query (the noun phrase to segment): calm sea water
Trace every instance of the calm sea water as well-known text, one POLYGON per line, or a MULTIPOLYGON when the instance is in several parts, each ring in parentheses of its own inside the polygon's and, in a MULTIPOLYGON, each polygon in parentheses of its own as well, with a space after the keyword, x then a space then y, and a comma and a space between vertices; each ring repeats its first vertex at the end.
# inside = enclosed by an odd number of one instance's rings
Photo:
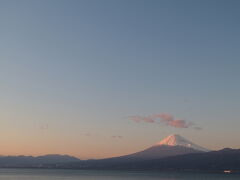
POLYGON ((86 170, 88 171, 82 170, 51 170, 29 169, 0 169, 0 180, 240 180, 240 175, 234 174, 216 174, 194 173, 186 173, 160 172, 162 173, 156 172, 138 172, 116 171, 96 171, 86 170))

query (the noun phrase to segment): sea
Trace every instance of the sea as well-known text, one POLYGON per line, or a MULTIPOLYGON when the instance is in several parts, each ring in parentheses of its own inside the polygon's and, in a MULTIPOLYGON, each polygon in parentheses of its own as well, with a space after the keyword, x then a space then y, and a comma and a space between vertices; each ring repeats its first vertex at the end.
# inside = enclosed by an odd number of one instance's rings
POLYGON ((153 172, 147 171, 149 172, 137 171, 111 171, 103 170, 105 171, 97 170, 64 170, 56 169, 58 170, 52 169, 0 169, 0 180, 240 180, 240 174, 234 174, 212 173, 204 173, 182 172, 153 172))

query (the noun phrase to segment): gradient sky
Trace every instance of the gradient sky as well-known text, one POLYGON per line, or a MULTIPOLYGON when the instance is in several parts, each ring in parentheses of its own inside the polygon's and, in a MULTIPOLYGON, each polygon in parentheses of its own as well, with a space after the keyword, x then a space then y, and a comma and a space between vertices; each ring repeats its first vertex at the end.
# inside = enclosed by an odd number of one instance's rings
POLYGON ((74 155, 81 158, 98 158, 121 155, 141 150, 150 146, 170 134, 177 133, 201 145, 211 149, 219 149, 225 147, 240 148, 240 114, 240 85, 239 81, 240 73, 240 1, 236 0, 97 0, 42 0, 38 1, 30 0, 0 0, 0 151, 1 155, 36 155, 54 153, 74 155), (164 123, 132 122, 133 115, 143 119, 159 113, 171 114, 174 118, 193 123, 203 130, 196 130, 193 125, 187 128, 178 128, 164 123))

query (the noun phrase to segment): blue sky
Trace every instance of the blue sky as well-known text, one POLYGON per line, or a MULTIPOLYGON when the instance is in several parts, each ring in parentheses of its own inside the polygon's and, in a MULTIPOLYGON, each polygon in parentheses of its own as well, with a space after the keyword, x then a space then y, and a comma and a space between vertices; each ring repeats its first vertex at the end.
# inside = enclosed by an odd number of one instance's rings
POLYGON ((118 0, 82 0, 78 1, 70 0, 32 1, 28 0, 18 1, 0 0, 0 7, 0 100, 0 129, 2 133, 0 140, 5 147, 0 154, 26 154, 63 153, 72 154, 83 158, 94 157, 104 157, 122 154, 135 151, 148 146, 166 136, 173 133, 178 133, 209 148, 218 149, 226 146, 239 148, 238 137, 240 136, 239 129, 240 87, 239 78, 240 74, 239 49, 240 35, 239 13, 240 4, 237 0, 183 1, 172 0, 168 1, 118 0), (199 131, 192 128, 175 128, 161 124, 132 122, 127 116, 147 116, 160 113, 167 113, 172 115, 176 118, 192 122, 203 129, 199 131), (122 138, 110 138, 113 136, 122 136, 122 138), (19 152, 14 151, 18 148, 19 152))

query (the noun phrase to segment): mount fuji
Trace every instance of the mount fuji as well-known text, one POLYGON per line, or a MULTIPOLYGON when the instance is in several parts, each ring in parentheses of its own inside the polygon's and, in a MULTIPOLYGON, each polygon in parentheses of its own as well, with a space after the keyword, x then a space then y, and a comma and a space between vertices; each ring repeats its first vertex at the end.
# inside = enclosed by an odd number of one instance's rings
POLYGON ((180 146, 194 149, 195 150, 201 151, 208 152, 209 150, 200 146, 195 144, 179 135, 175 134, 171 135, 167 137, 155 145, 156 146, 160 146, 164 145, 169 146, 180 146))
MULTIPOLYGON (((128 159, 128 160, 132 159, 136 160, 137 159, 141 160, 146 159, 157 159, 165 157, 180 155, 192 153, 206 152, 210 151, 209 150, 198 145, 197 145, 190 141, 179 135, 174 134, 165 138, 151 147, 139 152, 138 152, 124 156, 116 157, 118 160, 119 158, 124 160, 128 159)), ((115 159, 115 158, 111 158, 111 159, 115 159)))
POLYGON ((102 167, 108 165, 121 164, 123 163, 136 162, 148 160, 152 160, 164 158, 173 156, 189 154, 206 152, 210 151, 207 149, 195 144, 179 135, 174 134, 165 138, 161 141, 146 149, 138 152, 122 156, 96 160, 89 160, 85 165, 89 167, 93 166, 98 167, 102 167))
POLYGON ((93 160, 82 161, 78 163, 69 165, 66 167, 77 168, 84 168, 89 169, 94 168, 98 169, 99 168, 122 168, 128 165, 129 166, 133 165, 135 167, 139 163, 158 160, 164 158, 173 157, 181 155, 193 154, 202 153, 208 152, 209 150, 193 143, 190 141, 184 138, 179 135, 174 134, 165 138, 161 141, 144 150, 134 153, 122 156, 115 157, 103 159, 93 160))
POLYGON ((145 162, 151 162, 166 158, 174 158, 178 156, 185 155, 190 155, 208 152, 209 150, 198 145, 193 143, 190 141, 184 138, 179 135, 174 134, 165 138, 161 141, 144 150, 134 153, 122 156, 115 157, 103 159, 93 160, 81 160, 73 157, 67 156, 63 156, 55 155, 39 157, 28 157, 24 156, 14 157, 0 157, 0 167, 36 167, 59 168, 84 168, 88 169, 95 168, 122 168, 128 165, 129 168, 136 167, 141 164, 145 165, 145 162))

